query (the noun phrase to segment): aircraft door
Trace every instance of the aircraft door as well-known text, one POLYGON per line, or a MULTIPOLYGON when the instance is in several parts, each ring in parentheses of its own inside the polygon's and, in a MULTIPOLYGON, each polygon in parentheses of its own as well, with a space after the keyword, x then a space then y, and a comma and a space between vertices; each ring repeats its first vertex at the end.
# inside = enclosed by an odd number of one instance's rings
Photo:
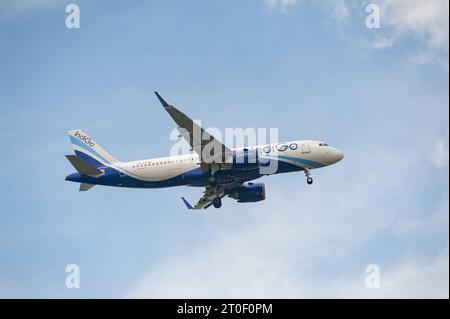
POLYGON ((311 152, 311 147, 309 142, 302 142, 301 145, 301 154, 306 154, 311 152))

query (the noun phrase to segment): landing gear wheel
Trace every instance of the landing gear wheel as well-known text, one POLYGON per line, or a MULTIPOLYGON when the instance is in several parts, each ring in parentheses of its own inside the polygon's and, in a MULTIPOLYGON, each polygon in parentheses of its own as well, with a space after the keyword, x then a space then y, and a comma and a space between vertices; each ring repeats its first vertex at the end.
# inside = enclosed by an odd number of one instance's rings
POLYGON ((213 201, 213 206, 216 208, 220 208, 222 205, 221 199, 219 198, 215 198, 213 201))
POLYGON ((311 174, 308 168, 305 168, 305 174, 307 178, 307 184, 309 185, 313 184, 313 177, 312 179, 311 174))
POLYGON ((215 176, 210 176, 208 179, 208 181, 211 187, 212 185, 213 187, 217 185, 217 180, 215 176))

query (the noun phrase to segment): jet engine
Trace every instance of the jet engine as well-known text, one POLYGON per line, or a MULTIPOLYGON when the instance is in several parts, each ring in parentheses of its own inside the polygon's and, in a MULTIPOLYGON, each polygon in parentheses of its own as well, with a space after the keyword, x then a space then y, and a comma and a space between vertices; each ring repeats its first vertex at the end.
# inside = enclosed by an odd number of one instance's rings
POLYGON ((265 183, 255 183, 249 182, 243 184, 239 187, 233 190, 233 193, 228 195, 235 199, 239 202, 245 203, 246 202, 256 202, 260 201, 265 200, 265 183))

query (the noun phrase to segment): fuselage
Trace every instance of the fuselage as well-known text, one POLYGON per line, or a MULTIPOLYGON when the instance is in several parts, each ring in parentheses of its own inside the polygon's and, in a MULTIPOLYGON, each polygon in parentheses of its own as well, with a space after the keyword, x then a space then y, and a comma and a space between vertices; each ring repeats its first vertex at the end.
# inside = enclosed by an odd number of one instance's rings
MULTIPOLYGON (((210 171, 203 171, 200 163, 199 156, 195 153, 190 154, 126 162, 116 162, 97 167, 104 173, 97 177, 87 176, 77 173, 67 176, 65 180, 81 183, 121 187, 140 188, 159 188, 185 185, 203 187, 208 186, 208 179, 211 175, 210 171)), ((343 152, 320 141, 303 140, 283 143, 269 144, 245 148, 252 151, 256 151, 262 164, 259 168, 254 165, 240 165, 238 169, 231 168, 217 171, 215 175, 217 183, 244 182, 254 180, 266 175, 309 170, 331 165, 343 159, 343 152)), ((241 152, 244 148, 235 148, 233 152, 241 152)))

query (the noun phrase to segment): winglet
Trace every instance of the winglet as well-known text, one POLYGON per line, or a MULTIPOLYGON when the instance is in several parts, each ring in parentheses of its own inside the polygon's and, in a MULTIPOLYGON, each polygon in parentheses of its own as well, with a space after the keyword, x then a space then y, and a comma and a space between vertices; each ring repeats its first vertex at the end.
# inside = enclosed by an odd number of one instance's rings
POLYGON ((161 103, 165 108, 170 106, 170 105, 158 92, 154 92, 161 103))
POLYGON ((188 209, 191 210, 193 209, 193 206, 183 197, 181 197, 182 200, 188 209))

